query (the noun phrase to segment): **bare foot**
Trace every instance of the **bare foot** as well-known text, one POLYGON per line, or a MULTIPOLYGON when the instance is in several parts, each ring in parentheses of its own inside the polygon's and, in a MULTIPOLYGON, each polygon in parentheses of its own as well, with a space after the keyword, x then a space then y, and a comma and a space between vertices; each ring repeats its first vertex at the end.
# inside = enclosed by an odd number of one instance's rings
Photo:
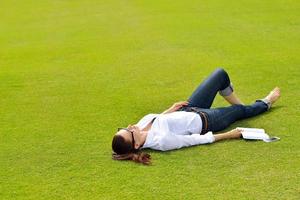
POLYGON ((279 99, 280 95, 280 89, 279 87, 275 87, 269 94, 269 95, 264 98, 269 101, 271 104, 271 105, 273 104, 279 99))

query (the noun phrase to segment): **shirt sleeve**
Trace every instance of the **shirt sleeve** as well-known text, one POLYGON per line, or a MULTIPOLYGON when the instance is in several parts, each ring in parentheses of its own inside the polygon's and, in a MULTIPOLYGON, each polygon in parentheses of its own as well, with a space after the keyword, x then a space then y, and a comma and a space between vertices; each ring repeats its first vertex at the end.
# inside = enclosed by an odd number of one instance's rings
POLYGON ((186 147, 196 145, 203 144, 212 143, 216 140, 215 139, 212 133, 213 132, 209 132, 204 135, 197 134, 187 135, 167 135, 161 138, 159 142, 159 150, 164 151, 165 151, 182 148, 182 147, 186 147))

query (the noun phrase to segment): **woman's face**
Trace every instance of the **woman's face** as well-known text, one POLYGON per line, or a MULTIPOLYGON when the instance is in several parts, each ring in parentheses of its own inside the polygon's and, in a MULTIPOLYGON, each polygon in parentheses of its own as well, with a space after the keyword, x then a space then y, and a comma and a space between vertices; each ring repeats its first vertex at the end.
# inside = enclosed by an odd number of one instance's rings
POLYGON ((131 143, 134 148, 137 149, 141 146, 140 143, 140 131, 139 127, 133 125, 128 125, 128 127, 126 128, 120 129, 117 133, 117 134, 122 136, 127 142, 131 143))

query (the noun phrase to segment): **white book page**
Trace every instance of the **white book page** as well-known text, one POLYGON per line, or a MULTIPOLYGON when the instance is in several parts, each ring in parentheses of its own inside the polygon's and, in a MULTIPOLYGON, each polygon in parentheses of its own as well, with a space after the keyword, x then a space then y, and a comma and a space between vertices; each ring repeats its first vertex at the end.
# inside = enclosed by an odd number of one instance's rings
POLYGON ((242 135, 242 136, 244 139, 253 140, 263 140, 265 142, 274 142, 280 140, 280 138, 275 136, 271 137, 266 133, 264 129, 256 128, 247 128, 239 127, 237 128, 243 130, 242 135))
POLYGON ((269 139, 269 135, 265 133, 264 129, 254 128, 247 128, 239 127, 237 128, 243 130, 242 133, 242 135, 244 139, 261 140, 269 139))
POLYGON ((265 133, 265 130, 264 129, 256 128, 249 128, 237 127, 237 129, 242 129, 244 131, 250 132, 265 133))
POLYGON ((269 139, 269 135, 268 135, 265 133, 257 132, 253 132, 243 131, 242 134, 243 138, 245 139, 260 140, 269 139))

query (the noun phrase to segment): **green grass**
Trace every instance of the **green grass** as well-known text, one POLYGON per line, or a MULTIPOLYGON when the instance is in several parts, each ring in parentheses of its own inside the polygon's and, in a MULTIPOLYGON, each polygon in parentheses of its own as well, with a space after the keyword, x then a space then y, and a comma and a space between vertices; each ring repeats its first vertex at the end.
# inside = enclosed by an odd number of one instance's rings
MULTIPOLYGON (((0 7, 0 199, 290 199, 300 199, 300 139, 299 126, 300 28, 299 1, 294 0, 252 1, 215 0, 195 1, 116 1, 112 0, 102 1, 7 1, 3 0, 0 7), (149 151, 153 158, 153 165, 148 167, 129 162, 120 162, 111 160, 111 140, 117 127, 135 123, 143 116, 149 113, 160 113, 177 101, 186 100, 200 82, 217 66, 222 66, 228 71, 241 99, 247 103, 265 96, 276 84, 282 88, 282 97, 274 109, 265 115, 236 123, 228 129, 240 126, 265 128, 268 133, 281 137, 281 142, 271 143, 238 141, 228 141, 167 152, 149 151)), ((217 97, 214 106, 226 106, 222 98, 217 97)))

